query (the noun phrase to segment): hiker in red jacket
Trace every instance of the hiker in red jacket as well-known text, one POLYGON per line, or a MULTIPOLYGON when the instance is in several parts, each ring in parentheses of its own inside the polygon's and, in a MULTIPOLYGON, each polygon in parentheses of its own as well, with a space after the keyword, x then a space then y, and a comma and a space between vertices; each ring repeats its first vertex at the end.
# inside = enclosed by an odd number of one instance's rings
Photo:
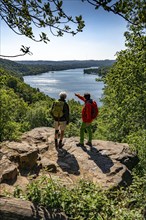
POLYGON ((83 147, 84 145, 84 132, 87 131, 88 135, 88 141, 89 142, 85 143, 91 147, 92 147, 92 134, 91 123, 93 120, 91 116, 92 103, 92 99, 90 99, 90 95, 89 93, 85 93, 84 96, 79 95, 81 94, 76 94, 75 92, 75 96, 76 96, 80 99, 85 102, 85 104, 82 110, 82 122, 80 130, 80 142, 76 145, 79 146, 83 147))

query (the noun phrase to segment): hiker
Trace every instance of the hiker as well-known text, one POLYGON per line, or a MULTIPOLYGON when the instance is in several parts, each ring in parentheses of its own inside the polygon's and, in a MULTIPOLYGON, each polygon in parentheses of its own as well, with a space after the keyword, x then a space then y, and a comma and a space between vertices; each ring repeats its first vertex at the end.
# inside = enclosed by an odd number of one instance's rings
POLYGON ((93 119, 97 117, 98 112, 98 108, 96 102, 94 101, 90 98, 90 94, 89 93, 85 93, 84 96, 82 96, 79 94, 75 93, 75 97, 76 96, 80 99, 85 102, 85 104, 82 110, 82 122, 80 130, 80 141, 81 142, 77 143, 77 147, 78 146, 84 147, 84 133, 87 132, 88 134, 88 141, 89 142, 85 143, 91 147, 92 147, 92 129, 91 124, 93 120, 93 119), (95 103, 96 106, 95 115, 96 113, 95 117, 92 114, 92 104, 95 103))
POLYGON ((66 128, 66 124, 67 126, 69 123, 69 107, 65 99, 66 99, 67 95, 66 92, 61 92, 59 95, 60 98, 57 100, 53 102, 51 109, 51 114, 54 119, 55 136, 54 138, 55 140, 55 145, 56 149, 62 149, 63 145, 62 140, 63 142, 64 132, 66 128), (60 131, 60 139, 58 144, 59 133, 59 129, 60 131))

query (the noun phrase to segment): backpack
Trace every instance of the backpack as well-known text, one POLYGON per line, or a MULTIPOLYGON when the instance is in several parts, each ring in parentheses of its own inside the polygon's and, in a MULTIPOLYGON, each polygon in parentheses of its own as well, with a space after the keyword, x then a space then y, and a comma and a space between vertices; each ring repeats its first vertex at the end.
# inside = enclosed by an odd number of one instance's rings
POLYGON ((56 118, 60 118, 65 114, 63 112, 64 102, 59 100, 55 100, 57 101, 54 101, 51 111, 52 116, 56 118))
POLYGON ((92 104, 90 105, 92 105, 91 114, 91 118, 94 119, 98 116, 98 107, 96 101, 93 100, 92 104))

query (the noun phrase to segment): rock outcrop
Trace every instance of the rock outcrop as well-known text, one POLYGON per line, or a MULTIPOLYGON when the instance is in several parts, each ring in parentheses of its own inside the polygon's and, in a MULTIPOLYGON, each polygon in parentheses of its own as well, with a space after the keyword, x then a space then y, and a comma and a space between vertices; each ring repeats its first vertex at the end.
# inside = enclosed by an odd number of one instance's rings
POLYGON ((104 188, 117 187, 121 185, 126 186, 132 183, 131 169, 138 163, 138 157, 130 151, 128 144, 124 143, 117 143, 109 141, 95 140, 94 139, 92 148, 86 145, 83 147, 77 147, 76 144, 79 140, 79 137, 64 138, 64 145, 62 151, 57 151, 54 145, 54 128, 40 127, 42 128, 36 128, 23 134, 19 142, 3 142, 0 146, 0 219, 4 220, 37 219, 64 220, 68 218, 62 213, 55 213, 50 210, 46 210, 40 207, 36 207, 31 202, 19 200, 14 198, 4 198, 5 192, 13 193, 15 186, 20 186, 22 190, 25 189, 29 182, 40 177, 41 175, 45 175, 50 178, 59 180, 59 181, 68 186, 72 186, 81 179, 90 180, 104 188))
POLYGON ((53 178, 59 178, 65 185, 74 184, 81 179, 89 180, 105 188, 107 188, 122 185, 128 185, 132 182, 131 170, 138 162, 138 157, 130 151, 128 144, 124 143, 117 143, 109 141, 93 140, 93 146, 90 150, 90 147, 86 145, 82 148, 75 145, 79 141, 79 137, 64 138, 63 152, 56 151, 54 144, 54 128, 40 127, 42 128, 36 128, 23 134, 19 142, 3 142, 0 146, 0 195, 5 189, 12 192, 15 186, 21 184, 21 188, 25 187, 29 182, 30 177, 36 178, 42 175, 42 173, 53 178))
POLYGON ((54 212, 53 212, 42 207, 35 206, 32 202, 20 200, 21 199, 11 198, 0 198, 0 220, 43 220, 66 220, 68 219, 64 213, 54 212))

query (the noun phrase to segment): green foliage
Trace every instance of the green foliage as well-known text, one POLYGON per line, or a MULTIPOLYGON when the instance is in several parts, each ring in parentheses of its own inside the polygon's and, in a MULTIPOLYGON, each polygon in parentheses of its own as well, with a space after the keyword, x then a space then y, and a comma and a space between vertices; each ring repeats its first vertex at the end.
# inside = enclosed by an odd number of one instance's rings
POLYGON ((100 66, 98 68, 94 68, 84 69, 84 74, 97 74, 99 77, 104 78, 107 74, 114 62, 115 61, 111 62, 111 64, 109 67, 108 65, 102 66, 98 65, 100 66))
POLYGON ((89 220, 97 218, 98 219, 99 218, 100 220, 100 212, 102 212, 102 209, 104 205, 106 202, 106 197, 101 189, 97 187, 92 183, 81 181, 74 189, 70 190, 68 194, 66 194, 63 198, 65 201, 63 203, 65 213, 69 216, 69 219, 89 219, 89 220))
POLYGON ((137 173, 140 175, 144 174, 142 173, 146 174, 146 130, 142 129, 144 130, 138 130, 138 131, 133 133, 128 136, 127 135, 126 141, 127 143, 131 143, 130 144, 131 149, 135 151, 140 159, 139 163, 137 167, 136 172, 137 173))
POLYGON ((80 122, 79 121, 80 117, 81 119, 81 114, 82 106, 78 103, 80 102, 76 102, 76 101, 72 99, 73 100, 69 100, 68 103, 68 104, 70 108, 70 121, 72 122, 78 126, 80 122))
POLYGON ((17 188, 15 192, 13 193, 18 197, 23 197, 31 201, 40 205, 42 205, 47 208, 51 208, 54 210, 58 209, 56 210, 64 211, 69 217, 69 219, 90 219, 88 220, 94 219, 94 218, 99 216, 100 218, 100 211, 102 210, 103 206, 106 202, 106 197, 103 191, 92 183, 85 182, 81 181, 75 188, 69 189, 63 186, 63 187, 57 182, 51 180, 53 179, 47 179, 45 176, 38 181, 31 183, 24 194, 17 188))
POLYGON ((82 107, 79 103, 72 99, 73 100, 69 100, 68 103, 70 110, 70 122, 66 129, 65 135, 66 137, 79 136, 79 130, 81 123, 81 111, 82 107))
POLYGON ((70 138, 68 137, 79 136, 80 131, 78 126, 74 126, 76 125, 72 122, 70 122, 66 129, 65 133, 65 137, 70 138))
POLYGON ((104 124, 107 128, 107 134, 108 139, 112 140, 121 141, 125 141, 125 137, 137 131, 137 129, 146 129, 146 123, 145 119, 146 117, 145 113, 146 99, 146 69, 145 58, 146 54, 145 50, 141 47, 136 45, 132 50, 126 50, 119 53, 118 56, 117 61, 111 69, 107 76, 105 81, 106 85, 104 92, 103 104, 104 104, 102 111, 102 117, 104 124))
MULTIPOLYGON (((15 0, 12 5, 11 2, 6 0, 5 0, 0 3, 2 4, 1 5, 0 16, 5 23, 17 34, 22 35, 24 35, 37 42, 38 42, 42 41, 46 43, 51 40, 49 40, 46 33, 44 32, 40 32, 38 37, 34 35, 34 26, 38 27, 36 28, 41 28, 50 27, 51 31, 52 34, 58 36, 63 36, 64 33, 69 33, 73 35, 74 35, 79 32, 81 32, 85 25, 81 15, 74 18, 71 16, 66 15, 62 8, 63 2, 59 0, 58 1, 54 0, 46 2, 41 0, 37 1, 29 1, 15 0), (76 26, 75 25, 75 30, 72 30, 67 24, 73 22, 76 26)), ((26 52, 25 47, 23 47, 24 52, 26 52)))
POLYGON ((137 175, 133 176, 133 182, 131 186, 130 186, 126 189, 121 188, 118 190, 111 190, 110 193, 108 191, 108 198, 112 204, 113 205, 112 210, 113 208, 113 214, 111 219, 117 220, 115 219, 122 220, 131 220, 138 219, 140 220, 145 219, 146 215, 145 211, 146 209, 145 200, 146 202, 146 176, 144 175, 143 177, 139 178, 137 175))
POLYGON ((134 151, 138 154, 140 161, 135 172, 140 175, 144 175, 146 172, 146 152, 145 150, 146 142, 145 138, 146 134, 146 113, 145 109, 146 103, 146 65, 145 61, 146 53, 145 47, 146 37, 143 32, 144 28, 143 23, 140 24, 136 27, 132 25, 129 26, 129 31, 125 33, 126 39, 126 43, 127 49, 118 53, 116 63, 112 67, 104 79, 105 84, 103 100, 103 106, 100 111, 100 115, 98 121, 98 125, 99 137, 110 140, 121 142, 127 142, 134 151))
POLYGON ((144 25, 146 21, 145 14, 145 1, 143 0, 134 0, 128 1, 126 0, 113 2, 113 0, 107 0, 109 1, 101 0, 98 1, 92 0, 89 3, 93 5, 94 6, 96 10, 100 8, 98 7, 102 7, 105 11, 112 12, 120 16, 129 22, 129 23, 134 25, 137 26, 141 24, 143 24, 144 25))
POLYGON ((90 182, 84 181, 82 180, 72 188, 65 187, 59 182, 46 177, 42 177, 38 180, 34 181, 30 184, 28 186, 24 193, 18 186, 14 192, 14 196, 18 198, 24 198, 33 202, 38 205, 43 206, 47 208, 51 208, 53 210, 64 211, 69 219, 73 220, 77 219, 82 220, 108 220, 133 220, 135 219, 140 220, 144 219, 146 207, 145 200, 146 202, 146 176, 144 176, 140 179, 136 176, 134 176, 134 180, 132 185, 126 189, 113 190, 111 189, 107 190, 103 190, 98 186, 90 182))
POLYGON ((30 129, 32 129, 36 127, 46 126, 47 127, 51 127, 53 123, 52 117, 51 116, 49 112, 50 110, 50 104, 52 104, 47 102, 47 101, 38 101, 34 103, 35 104, 30 105, 30 109, 29 107, 26 118, 26 121, 29 121, 30 125, 30 129))
POLYGON ((0 118, 0 141, 2 141, 6 139, 8 139, 10 140, 18 138, 18 136, 22 131, 23 123, 26 124, 25 121, 26 112, 27 108, 27 104, 21 99, 19 99, 17 95, 14 93, 12 89, 1 89, 0 92, 0 98, 1 96, 0 105, 1 105, 0 112, 1 117, 0 118))
POLYGON ((32 88, 24 83, 21 79, 10 74, 3 70, 0 70, 0 98, 1 96, 0 105, 1 105, 0 112, 1 117, 0 118, 0 141, 9 140, 17 140, 22 132, 26 131, 37 126, 50 126, 52 122, 49 113, 49 109, 52 103, 52 99, 32 88))
POLYGON ((39 63, 34 65, 32 64, 23 64, 23 60, 21 64, 20 60, 19 62, 10 61, 12 60, 2 59, 0 57, 0 68, 2 68, 10 72, 12 76, 13 75, 19 77, 21 77, 23 75, 33 75, 40 74, 45 72, 52 71, 53 67, 51 66, 53 65, 47 64, 40 65, 39 63))

